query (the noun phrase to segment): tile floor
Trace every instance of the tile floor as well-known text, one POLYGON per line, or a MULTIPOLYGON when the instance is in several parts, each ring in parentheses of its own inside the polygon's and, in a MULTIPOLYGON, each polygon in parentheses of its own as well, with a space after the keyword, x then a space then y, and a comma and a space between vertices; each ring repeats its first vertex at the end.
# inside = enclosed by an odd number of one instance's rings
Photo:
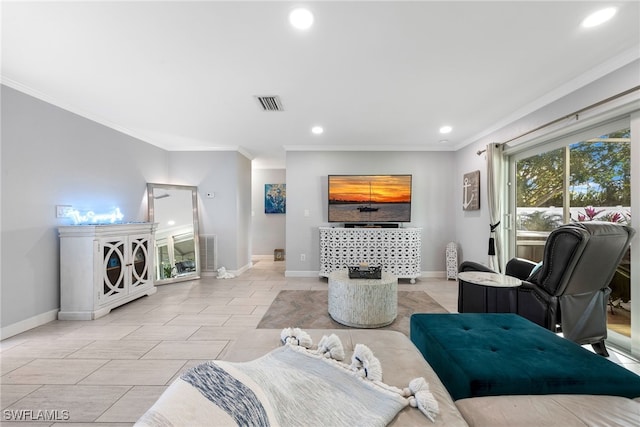
MULTIPOLYGON (((160 286, 156 295, 139 299, 116 309, 106 316, 93 321, 55 321, 0 342, 0 425, 39 426, 84 425, 111 427, 130 426, 151 406, 171 381, 187 368, 209 359, 222 359, 231 344, 242 337, 244 331, 255 328, 279 291, 285 289, 326 290, 326 278, 284 278, 284 262, 258 260, 252 269, 236 278, 224 280, 209 277, 196 281, 160 286), (32 419, 47 418, 50 422, 15 422, 18 415, 32 419)), ((455 282, 437 279, 422 279, 413 285, 401 280, 399 290, 425 291, 450 312, 457 311, 457 286, 455 282)), ((611 359, 640 374, 640 363, 611 350, 611 359)))

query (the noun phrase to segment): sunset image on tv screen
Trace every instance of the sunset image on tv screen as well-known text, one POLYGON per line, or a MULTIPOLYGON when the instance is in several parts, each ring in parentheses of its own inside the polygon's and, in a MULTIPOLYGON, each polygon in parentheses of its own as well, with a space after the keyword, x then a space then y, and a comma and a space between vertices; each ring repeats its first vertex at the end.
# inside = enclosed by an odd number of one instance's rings
POLYGON ((329 222, 409 222, 411 217, 411 195, 412 175, 329 175, 328 180, 328 188, 329 222))

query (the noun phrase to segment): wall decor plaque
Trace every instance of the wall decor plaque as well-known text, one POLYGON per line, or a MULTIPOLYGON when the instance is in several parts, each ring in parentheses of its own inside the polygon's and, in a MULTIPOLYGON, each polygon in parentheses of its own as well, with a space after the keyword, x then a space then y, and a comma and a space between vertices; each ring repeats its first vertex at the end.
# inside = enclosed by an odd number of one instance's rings
POLYGON ((463 210, 480 210, 480 172, 481 171, 477 170, 472 172, 464 174, 463 179, 463 210))

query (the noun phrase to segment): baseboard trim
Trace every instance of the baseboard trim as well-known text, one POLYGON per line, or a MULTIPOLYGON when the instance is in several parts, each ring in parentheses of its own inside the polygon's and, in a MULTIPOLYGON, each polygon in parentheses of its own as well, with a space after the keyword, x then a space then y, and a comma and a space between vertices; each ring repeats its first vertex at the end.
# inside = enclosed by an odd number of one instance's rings
POLYGON ((420 277, 425 278, 446 278, 446 271, 422 271, 420 277))
POLYGON ((57 320, 59 309, 56 309, 49 311, 9 325, 1 328, 0 331, 0 340, 3 340, 34 328, 43 325, 52 321, 57 320))
POLYGON ((250 262, 249 263, 239 268, 240 269, 229 271, 236 276, 238 276, 247 271, 254 265, 252 264, 254 263, 250 262))
MULTIPOLYGON (((254 263, 250 262, 249 263, 243 266, 236 270, 232 270, 226 269, 227 272, 233 274, 234 276, 238 276, 250 269, 253 265, 253 264, 254 263)), ((217 277, 219 272, 215 271, 201 271, 201 277, 217 277)))
POLYGON ((289 270, 285 271, 285 277, 320 277, 319 271, 292 271, 289 270))

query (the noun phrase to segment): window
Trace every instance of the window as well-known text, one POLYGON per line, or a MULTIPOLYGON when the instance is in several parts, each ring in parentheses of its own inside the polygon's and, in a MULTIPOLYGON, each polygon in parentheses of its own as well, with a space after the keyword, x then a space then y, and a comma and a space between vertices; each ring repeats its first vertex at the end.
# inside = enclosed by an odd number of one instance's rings
MULTIPOLYGON (((551 149, 515 161, 516 187, 516 256, 536 261, 541 261, 546 238, 551 231, 562 224, 574 221, 607 221, 622 224, 631 224, 631 180, 630 129, 629 127, 577 142, 566 142, 558 148, 556 143, 551 149)), ((630 337, 630 253, 628 252, 619 267, 610 285, 612 292, 610 302, 609 328, 625 336, 630 337)))

